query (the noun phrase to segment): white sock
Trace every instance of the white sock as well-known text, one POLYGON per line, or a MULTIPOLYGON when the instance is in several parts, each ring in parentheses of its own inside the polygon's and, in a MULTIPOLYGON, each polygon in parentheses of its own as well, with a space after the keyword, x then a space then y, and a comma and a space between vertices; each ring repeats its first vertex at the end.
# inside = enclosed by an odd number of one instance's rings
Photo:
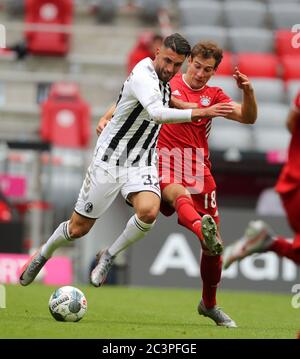
POLYGON ((42 247, 41 250, 41 255, 47 259, 49 259, 57 248, 69 243, 69 242, 73 240, 70 238, 69 231, 68 226, 69 228, 69 221, 67 221, 60 224, 48 240, 42 247))
POLYGON ((119 253, 135 242, 143 238, 152 227, 154 226, 155 222, 149 224, 145 223, 138 218, 136 214, 130 218, 127 224, 125 229, 122 233, 110 247, 108 250, 109 254, 113 256, 117 255, 119 253))

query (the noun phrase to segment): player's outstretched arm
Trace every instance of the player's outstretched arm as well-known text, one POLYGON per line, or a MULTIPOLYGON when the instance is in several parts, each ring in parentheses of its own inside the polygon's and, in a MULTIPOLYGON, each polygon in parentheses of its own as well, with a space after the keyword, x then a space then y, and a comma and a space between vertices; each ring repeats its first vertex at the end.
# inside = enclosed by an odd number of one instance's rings
POLYGON ((110 121, 115 110, 116 106, 114 103, 105 113, 99 120, 99 121, 96 128, 96 132, 98 136, 100 135, 103 130, 109 122, 110 121))
POLYGON ((234 105, 234 111, 229 115, 225 117, 245 124, 254 124, 257 118, 257 105, 255 97, 255 93, 252 85, 248 77, 240 72, 236 66, 235 68, 233 76, 235 78, 237 86, 243 91, 243 99, 242 104, 233 103, 234 105))
POLYGON ((210 118, 220 116, 225 116, 229 114, 233 111, 233 105, 228 103, 220 103, 216 105, 212 106, 208 108, 186 109, 179 109, 167 108, 163 106, 162 101, 158 100, 148 105, 146 109, 153 120, 158 124, 169 123, 197 122, 204 118, 210 118))
POLYGON ((202 117, 203 118, 226 117, 231 115, 233 112, 235 108, 234 104, 230 103, 218 103, 209 107, 200 109, 192 111, 192 116, 195 115, 195 120, 196 120, 200 110, 200 115, 199 121, 202 117))

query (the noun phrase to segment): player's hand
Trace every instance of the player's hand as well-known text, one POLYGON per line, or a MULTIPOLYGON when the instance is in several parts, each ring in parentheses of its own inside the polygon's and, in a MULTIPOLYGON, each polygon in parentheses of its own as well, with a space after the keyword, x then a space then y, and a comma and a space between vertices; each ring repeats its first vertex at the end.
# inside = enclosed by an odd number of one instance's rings
POLYGON ((98 136, 100 135, 103 130, 109 122, 110 120, 104 117, 100 118, 100 119, 96 128, 96 132, 98 136))
POLYGON ((200 115, 200 120, 199 117, 196 119, 192 119, 192 122, 199 122, 203 118, 226 117, 228 115, 232 113, 234 109, 234 105, 231 103, 219 103, 212 106, 205 108, 204 108, 197 110, 193 110, 195 115, 200 115))
POLYGON ((253 88, 251 83, 249 79, 246 75, 241 73, 238 69, 238 67, 235 67, 233 76, 235 79, 238 87, 244 91, 247 92, 253 91, 253 88))

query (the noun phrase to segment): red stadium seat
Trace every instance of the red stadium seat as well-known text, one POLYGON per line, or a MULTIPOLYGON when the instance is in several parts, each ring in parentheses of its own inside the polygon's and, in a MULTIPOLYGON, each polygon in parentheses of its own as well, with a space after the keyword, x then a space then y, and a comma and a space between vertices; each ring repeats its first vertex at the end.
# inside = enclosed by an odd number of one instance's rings
POLYGON ((224 52, 222 61, 218 67, 216 74, 219 75, 231 75, 233 74, 233 70, 234 64, 233 57, 232 53, 228 52, 224 52))
POLYGON ((288 55, 281 57, 281 61, 283 70, 283 79, 286 81, 291 80, 300 79, 300 65, 299 67, 300 61, 300 55, 296 56, 288 55))
POLYGON ((289 30, 277 30, 275 34, 275 50, 278 56, 291 55, 300 55, 300 47, 297 48, 295 45, 293 48, 293 42, 297 41, 296 40, 296 33, 292 32, 289 30))
POLYGON ((237 59, 237 63, 240 71, 250 77, 261 77, 276 78, 278 74, 278 59, 276 55, 272 54, 244 53, 239 53, 237 59))
POLYGON ((90 109, 86 102, 81 99, 78 86, 76 84, 66 83, 57 83, 52 86, 49 97, 42 105, 41 132, 41 137, 44 141, 49 142, 57 146, 61 147, 84 148, 88 146, 90 139, 90 109))
MULTIPOLYGON (((73 0, 25 0, 25 21, 26 25, 36 25, 49 26, 55 30, 58 25, 69 25, 72 23, 73 11, 73 0)), ((38 29, 36 30, 30 30, 25 32, 25 36, 27 44, 28 51, 34 54, 43 55, 65 55, 69 50, 70 38, 70 34, 68 33, 56 31, 44 31, 38 29)))

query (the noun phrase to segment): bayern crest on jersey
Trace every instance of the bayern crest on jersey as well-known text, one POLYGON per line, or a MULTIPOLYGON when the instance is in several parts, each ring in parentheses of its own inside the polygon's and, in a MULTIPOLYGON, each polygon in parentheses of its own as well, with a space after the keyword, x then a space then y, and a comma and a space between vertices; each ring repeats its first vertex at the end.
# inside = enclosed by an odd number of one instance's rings
POLYGON ((211 98, 207 96, 200 96, 200 102, 202 106, 209 106, 211 101, 211 98))

